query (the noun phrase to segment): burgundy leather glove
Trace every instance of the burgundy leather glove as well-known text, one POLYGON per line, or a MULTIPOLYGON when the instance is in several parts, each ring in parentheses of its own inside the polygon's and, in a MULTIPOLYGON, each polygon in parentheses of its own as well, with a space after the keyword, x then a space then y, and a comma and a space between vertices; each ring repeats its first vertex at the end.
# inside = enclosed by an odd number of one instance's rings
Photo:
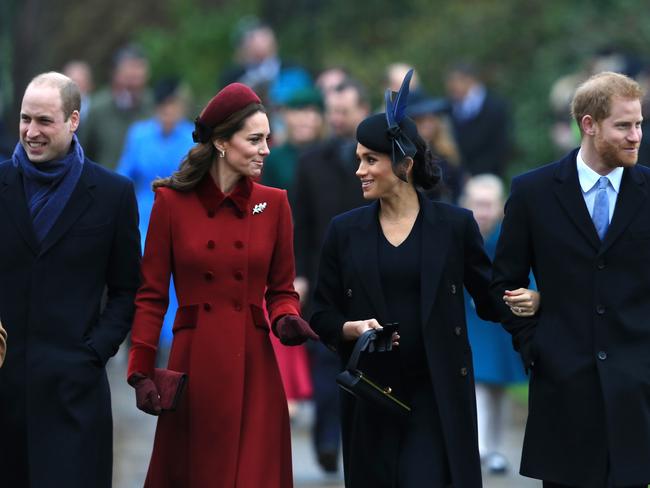
POLYGON ((313 331, 307 322, 297 315, 284 315, 276 321, 275 326, 276 335, 277 335, 283 345, 291 346, 303 344, 307 339, 319 340, 319 336, 313 331))
POLYGON ((155 384, 151 379, 143 375, 135 373, 128 379, 129 384, 135 388, 137 408, 149 414, 158 416, 161 412, 161 407, 159 394, 155 384))

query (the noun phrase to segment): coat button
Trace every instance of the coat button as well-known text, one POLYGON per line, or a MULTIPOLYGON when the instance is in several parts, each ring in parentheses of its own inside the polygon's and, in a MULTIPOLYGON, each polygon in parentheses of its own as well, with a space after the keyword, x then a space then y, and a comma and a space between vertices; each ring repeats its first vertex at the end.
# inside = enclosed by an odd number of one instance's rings
POLYGON ((596 309, 596 313, 599 315, 601 315, 605 314, 606 310, 606 308, 602 305, 597 305, 596 309))
POLYGON ((209 210, 207 213, 208 218, 214 218, 215 214, 215 211, 213 210, 209 210))
POLYGON ((210 271, 208 271, 204 273, 204 279, 207 281, 212 281, 214 277, 214 273, 210 271))
POLYGON ((243 249, 244 245, 244 243, 240 240, 238 240, 234 242, 234 244, 235 248, 239 249, 243 249))
POLYGON ((462 328, 459 326, 458 326, 454 328, 454 334, 457 336, 461 336, 462 332, 462 328))
POLYGON ((213 240, 209 240, 207 243, 207 248, 210 249, 214 249, 215 247, 215 242, 213 240))
POLYGON ((242 281, 243 279, 243 273, 240 271, 238 270, 233 273, 234 278, 238 281, 242 281))
POLYGON ((351 289, 347 289, 346 292, 346 296, 349 298, 351 298, 353 294, 352 290, 351 289))
POLYGON ((460 375, 464 377, 468 375, 468 368, 466 367, 462 367, 460 370, 460 375))
POLYGON ((607 353, 604 351, 599 351, 597 355, 597 356, 599 360, 603 361, 607 359, 607 353))
POLYGON ((208 312, 211 311, 212 307, 211 304, 207 303, 204 303, 203 305, 203 309, 208 312))
POLYGON ((602 270, 605 269, 606 265, 604 261, 601 261, 597 263, 597 268, 598 270, 602 270))
POLYGON ((242 310, 242 306, 241 302, 237 301, 234 301, 233 306, 233 307, 236 311, 240 311, 242 310))
POLYGON ((452 294, 456 294, 457 292, 457 288, 455 284, 453 284, 450 286, 450 290, 452 294))

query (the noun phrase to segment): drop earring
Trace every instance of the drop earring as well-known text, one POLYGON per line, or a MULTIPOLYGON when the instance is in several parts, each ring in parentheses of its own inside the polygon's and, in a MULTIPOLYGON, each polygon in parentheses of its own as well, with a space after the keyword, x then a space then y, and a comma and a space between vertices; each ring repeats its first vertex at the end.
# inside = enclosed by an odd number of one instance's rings
POLYGON ((219 150, 220 157, 223 158, 225 157, 225 150, 221 149, 217 149, 219 150))

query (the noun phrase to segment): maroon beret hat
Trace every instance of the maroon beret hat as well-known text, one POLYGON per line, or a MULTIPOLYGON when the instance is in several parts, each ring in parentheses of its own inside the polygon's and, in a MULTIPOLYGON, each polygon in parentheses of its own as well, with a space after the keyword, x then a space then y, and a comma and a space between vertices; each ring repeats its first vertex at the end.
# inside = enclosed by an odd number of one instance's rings
POLYGON ((247 86, 241 83, 233 83, 228 85, 218 92, 210 101, 195 120, 195 130, 192 135, 194 142, 199 142, 204 143, 209 141, 214 128, 221 123, 226 120, 229 116, 251 104, 262 104, 261 100, 253 90, 247 86))

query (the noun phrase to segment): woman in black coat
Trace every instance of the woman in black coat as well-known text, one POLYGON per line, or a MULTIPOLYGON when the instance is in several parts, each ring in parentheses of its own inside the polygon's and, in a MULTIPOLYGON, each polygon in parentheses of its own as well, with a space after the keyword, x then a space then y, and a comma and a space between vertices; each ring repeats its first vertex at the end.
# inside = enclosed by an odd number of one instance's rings
MULTIPOLYGON (((362 122, 357 129, 357 172, 365 199, 376 200, 372 204, 340 215, 331 222, 323 247, 314 300, 313 327, 327 345, 338 352, 345 364, 358 337, 369 328, 382 329, 381 324, 399 321, 399 330, 392 338, 398 346, 391 351, 366 354, 363 371, 383 385, 390 385, 394 393, 412 407, 407 419, 381 412, 375 404, 357 399, 347 392, 342 392, 342 423, 345 481, 347 488, 413 488, 434 487, 477 488, 481 486, 481 472, 477 441, 476 416, 471 350, 468 342, 464 315, 463 286, 467 288, 481 318, 497 321, 505 305, 493 303, 488 294, 491 262, 485 253, 477 225, 469 211, 423 198, 415 187, 426 190, 437 184, 439 176, 431 154, 411 119, 402 116, 400 102, 408 90, 408 75, 394 105, 387 99, 387 114, 373 115, 362 122)), ((515 306, 524 315, 533 314, 535 296, 527 290, 518 290, 515 306)))

